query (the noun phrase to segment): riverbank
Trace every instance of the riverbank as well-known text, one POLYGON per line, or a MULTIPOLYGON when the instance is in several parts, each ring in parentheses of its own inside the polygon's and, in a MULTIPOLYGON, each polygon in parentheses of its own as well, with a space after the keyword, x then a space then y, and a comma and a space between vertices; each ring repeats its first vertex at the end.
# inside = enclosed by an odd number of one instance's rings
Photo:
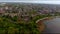
POLYGON ((54 18, 52 17, 47 17, 40 19, 35 22, 38 24, 38 28, 40 32, 44 31, 45 27, 45 24, 43 23, 45 20, 49 20, 54 18))

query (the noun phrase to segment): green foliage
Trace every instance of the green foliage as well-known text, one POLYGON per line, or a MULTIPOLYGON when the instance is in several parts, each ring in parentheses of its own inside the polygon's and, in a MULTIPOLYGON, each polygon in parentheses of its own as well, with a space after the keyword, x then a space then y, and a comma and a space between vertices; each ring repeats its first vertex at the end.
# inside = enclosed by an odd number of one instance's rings
POLYGON ((1 18, 0 21, 0 33, 2 34, 6 33, 7 34, 38 34, 39 32, 37 29, 37 25, 34 21, 30 21, 28 24, 24 23, 22 23, 18 24, 17 21, 17 16, 11 17, 7 16, 3 15, 5 16, 0 17, 1 18))
POLYGON ((33 16, 33 20, 34 22, 38 20, 39 19, 41 19, 48 16, 46 15, 38 15, 34 17, 33 16))
POLYGON ((17 16, 15 16, 10 20, 17 21, 17 16))
POLYGON ((0 19, 0 33, 5 34, 3 33, 10 34, 39 34, 40 33, 38 29, 37 30, 37 26, 36 22, 35 24, 36 20, 41 19, 45 17, 48 17, 52 15, 49 14, 47 15, 38 15, 34 17, 28 22, 27 23, 23 21, 21 21, 23 22, 19 24, 17 21, 17 16, 12 17, 8 15, 4 16, 6 15, 1 16, 0 19))

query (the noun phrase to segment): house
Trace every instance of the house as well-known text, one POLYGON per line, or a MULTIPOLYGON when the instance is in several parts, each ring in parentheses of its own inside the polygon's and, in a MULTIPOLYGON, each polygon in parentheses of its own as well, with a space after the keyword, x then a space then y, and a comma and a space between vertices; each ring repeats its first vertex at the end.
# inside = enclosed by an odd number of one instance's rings
POLYGON ((0 15, 3 15, 5 12, 3 8, 0 8, 0 15))
POLYGON ((30 16, 26 15, 22 15, 22 19, 27 22, 30 20, 30 16))

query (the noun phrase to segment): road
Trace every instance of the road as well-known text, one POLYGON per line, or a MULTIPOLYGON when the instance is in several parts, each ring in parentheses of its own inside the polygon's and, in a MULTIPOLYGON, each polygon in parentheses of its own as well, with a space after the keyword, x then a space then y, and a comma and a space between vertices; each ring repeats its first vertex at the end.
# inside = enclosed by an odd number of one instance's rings
POLYGON ((43 33, 45 34, 49 33, 53 34, 54 33, 60 33, 60 18, 58 17, 55 18, 50 20, 44 21, 44 23, 46 26, 46 28, 43 33))

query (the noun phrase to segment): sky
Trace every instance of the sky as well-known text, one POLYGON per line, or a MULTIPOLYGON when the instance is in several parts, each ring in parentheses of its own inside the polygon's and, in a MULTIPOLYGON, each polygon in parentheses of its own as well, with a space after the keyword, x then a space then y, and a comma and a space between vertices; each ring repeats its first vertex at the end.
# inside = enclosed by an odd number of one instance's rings
POLYGON ((38 3, 49 4, 60 4, 60 0, 0 0, 0 2, 19 2, 30 3, 38 3))
POLYGON ((3 1, 60 1, 58 0, 0 0, 3 1))

